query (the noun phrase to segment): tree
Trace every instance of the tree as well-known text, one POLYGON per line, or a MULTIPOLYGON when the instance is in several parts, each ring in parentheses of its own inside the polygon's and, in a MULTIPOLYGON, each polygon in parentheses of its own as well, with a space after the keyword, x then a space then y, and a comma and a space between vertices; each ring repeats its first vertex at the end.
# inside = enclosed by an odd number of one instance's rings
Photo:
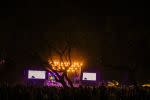
MULTIPOLYGON (((57 82, 60 82, 63 86, 64 87, 73 87, 73 83, 68 75, 69 75, 68 72, 71 71, 78 71, 82 70, 80 69, 82 65, 82 63, 77 62, 77 60, 72 57, 73 53, 72 51, 73 47, 70 41, 64 41, 61 46, 59 44, 59 46, 58 48, 58 44, 52 43, 51 46, 50 45, 51 50, 51 54, 48 61, 50 65, 51 66, 49 66, 45 68, 54 73, 55 73, 55 76, 54 76, 57 82), (55 44, 55 46, 53 45, 52 44, 55 44)), ((58 43, 60 44, 60 42, 58 43)))

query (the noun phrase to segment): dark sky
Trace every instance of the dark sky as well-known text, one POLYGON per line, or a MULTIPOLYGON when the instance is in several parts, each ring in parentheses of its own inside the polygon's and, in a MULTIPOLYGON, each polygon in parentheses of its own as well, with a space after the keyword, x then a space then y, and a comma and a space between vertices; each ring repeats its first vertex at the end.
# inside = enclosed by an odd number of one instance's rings
MULTIPOLYGON (((1 51, 5 52, 5 56, 6 55, 16 63, 36 63, 36 57, 31 56, 34 51, 40 52, 40 54, 44 54, 45 48, 45 44, 50 40, 58 40, 64 38, 66 33, 71 34, 72 40, 77 44, 81 44, 75 47, 85 55, 88 59, 87 66, 98 66, 101 70, 100 66, 109 66, 113 67, 115 66, 119 67, 126 66, 134 64, 143 70, 138 74, 149 77, 148 71, 149 67, 149 58, 150 54, 149 52, 150 48, 149 31, 149 17, 145 15, 146 13, 146 9, 136 7, 131 9, 127 2, 122 3, 122 5, 118 5, 114 3, 100 2, 102 3, 91 2, 85 1, 87 2, 57 2, 49 0, 45 1, 41 1, 35 0, 29 1, 25 0, 25 2, 21 1, 5 3, 3 8, 1 8, 0 27, 0 45, 1 51)), ((16 70, 20 68, 17 67, 16 70)))

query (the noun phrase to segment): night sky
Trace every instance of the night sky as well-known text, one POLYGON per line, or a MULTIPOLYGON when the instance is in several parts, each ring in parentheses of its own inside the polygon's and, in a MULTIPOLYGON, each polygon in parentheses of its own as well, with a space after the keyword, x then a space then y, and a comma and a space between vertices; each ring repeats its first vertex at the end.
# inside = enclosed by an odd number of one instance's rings
POLYGON ((66 38, 66 34, 70 36, 70 40, 75 44, 74 47, 80 54, 84 56, 86 60, 85 67, 98 69, 103 75, 107 79, 119 78, 117 76, 130 66, 132 69, 132 66, 137 66, 136 75, 136 80, 148 80, 150 75, 149 72, 150 43, 149 34, 149 17, 144 14, 146 14, 146 10, 142 8, 130 8, 130 5, 127 6, 125 2, 124 5, 110 5, 114 3, 107 4, 107 2, 96 3, 87 1, 85 2, 57 2, 49 0, 45 1, 34 0, 30 1, 25 0, 25 2, 21 1, 5 3, 1 9, 0 26, 0 49, 1 57, 5 57, 9 59, 10 65, 1 66, 1 75, 7 76, 3 78, 7 78, 13 73, 15 78, 18 73, 22 73, 22 69, 26 66, 30 66, 39 65, 39 57, 45 57, 44 60, 47 59, 48 53, 48 45, 53 41, 60 43, 66 38), (112 78, 112 74, 114 75, 112 78))

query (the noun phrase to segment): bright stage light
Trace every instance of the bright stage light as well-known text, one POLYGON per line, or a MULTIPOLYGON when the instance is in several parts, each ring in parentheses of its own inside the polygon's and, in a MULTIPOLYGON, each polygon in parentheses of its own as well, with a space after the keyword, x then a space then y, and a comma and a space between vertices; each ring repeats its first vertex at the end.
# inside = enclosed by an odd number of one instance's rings
POLYGON ((58 61, 53 61, 53 64, 49 59, 49 64, 51 65, 54 70, 59 71, 63 71, 67 68, 69 67, 69 71, 68 69, 67 72, 72 72, 72 73, 76 71, 80 71, 80 67, 81 68, 83 64, 79 62, 72 62, 71 66, 69 62, 65 62, 65 60, 63 63, 58 61))

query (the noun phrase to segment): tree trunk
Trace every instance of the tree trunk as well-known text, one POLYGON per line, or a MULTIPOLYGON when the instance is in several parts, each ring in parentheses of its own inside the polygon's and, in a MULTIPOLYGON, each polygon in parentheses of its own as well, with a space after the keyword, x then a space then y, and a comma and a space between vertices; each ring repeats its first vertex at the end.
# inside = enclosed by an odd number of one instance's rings
POLYGON ((66 88, 68 87, 64 79, 60 79, 60 81, 59 81, 65 89, 66 88))
POLYGON ((72 81, 68 78, 67 74, 65 74, 65 77, 68 82, 71 88, 72 86, 73 88, 73 84, 72 81))

